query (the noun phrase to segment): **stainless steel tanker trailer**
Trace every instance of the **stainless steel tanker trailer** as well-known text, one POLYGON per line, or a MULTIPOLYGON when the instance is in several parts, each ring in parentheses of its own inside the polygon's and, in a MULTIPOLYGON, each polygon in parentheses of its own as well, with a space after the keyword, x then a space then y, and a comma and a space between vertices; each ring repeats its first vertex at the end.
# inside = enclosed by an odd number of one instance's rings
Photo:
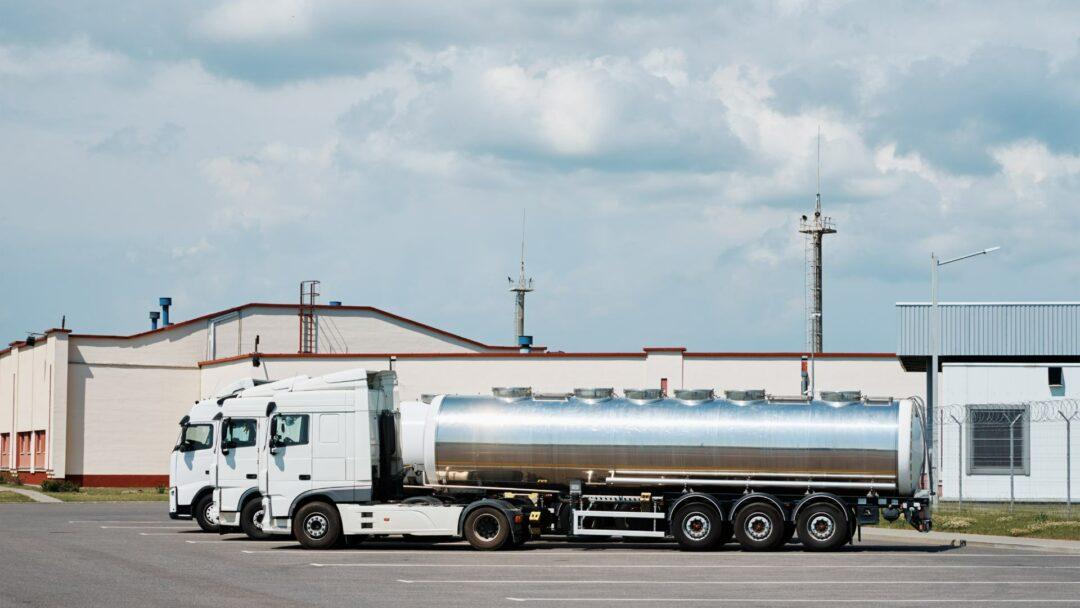
POLYGON ((806 549, 828 550, 849 542, 860 526, 903 518, 921 532, 931 528, 928 490, 921 489, 928 468, 922 405, 918 399, 864 398, 856 392, 822 393, 820 400, 769 397, 762 391, 729 391, 720 399, 709 390, 682 390, 669 399, 656 390, 627 390, 619 397, 610 389, 579 389, 568 395, 535 395, 527 388, 494 389, 492 396, 441 395, 426 401, 400 404, 400 441, 407 501, 453 506, 480 500, 501 500, 526 513, 529 534, 564 534, 574 537, 673 538, 686 550, 710 549, 734 539, 747 550, 772 550, 796 537, 806 549))

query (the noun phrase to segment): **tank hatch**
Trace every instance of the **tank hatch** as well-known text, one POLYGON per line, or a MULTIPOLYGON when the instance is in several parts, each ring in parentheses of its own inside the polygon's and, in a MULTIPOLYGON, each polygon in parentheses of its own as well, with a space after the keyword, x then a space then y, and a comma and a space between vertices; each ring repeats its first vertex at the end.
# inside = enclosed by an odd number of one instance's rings
POLYGON ((676 389, 674 393, 675 398, 684 401, 704 401, 713 399, 715 395, 714 391, 711 389, 676 389))
POLYGON ((614 388, 575 388, 573 392, 575 397, 579 399, 593 400, 606 399, 613 397, 614 393, 614 388))
POLYGON ((506 399, 514 399, 527 398, 532 396, 532 387, 492 387, 492 393, 494 397, 506 399))
POLYGON ((627 399, 641 401, 648 401, 659 400, 662 396, 662 390, 658 388, 647 388, 643 389, 637 388, 627 388, 623 390, 624 395, 627 399))
POLYGON ((733 401, 754 401, 765 400, 766 396, 766 393, 764 389, 746 389, 742 390, 726 390, 724 393, 726 399, 733 401))
POLYGON ((854 390, 852 391, 821 391, 820 395, 823 401, 836 403, 860 401, 862 398, 861 391, 854 390))

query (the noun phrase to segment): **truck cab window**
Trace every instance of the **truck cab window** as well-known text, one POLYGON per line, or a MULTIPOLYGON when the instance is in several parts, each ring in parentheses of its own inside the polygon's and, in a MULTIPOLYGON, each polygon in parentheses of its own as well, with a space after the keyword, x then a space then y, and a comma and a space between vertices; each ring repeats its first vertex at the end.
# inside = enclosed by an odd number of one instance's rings
POLYGON ((207 449, 212 446, 213 438, 213 429, 211 425, 207 424, 195 424, 184 427, 180 440, 180 446, 190 451, 207 449))
POLYGON ((223 442, 227 443, 231 443, 231 447, 238 448, 256 446, 256 421, 252 419, 231 419, 223 430, 223 442))
POLYGON ((303 445, 308 443, 308 415, 279 415, 274 418, 273 431, 273 436, 279 446, 303 445))

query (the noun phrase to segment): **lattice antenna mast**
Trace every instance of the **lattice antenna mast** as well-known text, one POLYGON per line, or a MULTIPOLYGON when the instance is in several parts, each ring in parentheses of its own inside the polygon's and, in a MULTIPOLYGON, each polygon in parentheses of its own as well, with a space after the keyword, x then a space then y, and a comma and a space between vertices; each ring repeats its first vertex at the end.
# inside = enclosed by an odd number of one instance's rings
POLYGON ((822 299, 823 293, 822 279, 823 273, 822 243, 824 235, 837 233, 834 221, 822 214, 820 178, 820 165, 821 135, 819 126, 817 140, 817 190, 813 217, 801 216, 799 232, 805 235, 805 294, 807 331, 806 329, 807 350, 811 353, 820 353, 823 349, 822 299))
POLYGON ((525 310, 525 294, 534 291, 533 282, 533 278, 526 278, 525 261, 525 213, 523 209, 522 220, 522 232, 520 266, 520 272, 519 277, 516 283, 512 278, 507 277, 510 285, 510 291, 515 293, 515 341, 525 334, 524 330, 525 310))

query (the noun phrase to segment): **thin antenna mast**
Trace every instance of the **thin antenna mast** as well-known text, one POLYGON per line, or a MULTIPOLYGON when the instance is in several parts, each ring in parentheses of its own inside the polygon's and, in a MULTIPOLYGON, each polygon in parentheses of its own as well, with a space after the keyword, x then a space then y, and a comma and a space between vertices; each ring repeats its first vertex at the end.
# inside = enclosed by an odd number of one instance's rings
POLYGON ((525 262, 526 243, 525 238, 525 212, 523 208, 522 219, 522 232, 520 266, 520 273, 516 285, 512 278, 508 277, 511 292, 515 293, 515 342, 521 345, 524 336, 525 300, 525 294, 533 291, 533 280, 526 277, 525 262))
POLYGON ((801 216, 799 232, 804 234, 806 239, 805 259, 806 273, 805 277, 807 326, 807 349, 811 354, 823 352, 822 312, 823 288, 823 268, 822 245, 824 235, 836 233, 835 225, 831 218, 822 215, 820 176, 821 160, 821 133, 819 125, 817 137, 817 191, 815 201, 815 209, 812 217, 801 216))

